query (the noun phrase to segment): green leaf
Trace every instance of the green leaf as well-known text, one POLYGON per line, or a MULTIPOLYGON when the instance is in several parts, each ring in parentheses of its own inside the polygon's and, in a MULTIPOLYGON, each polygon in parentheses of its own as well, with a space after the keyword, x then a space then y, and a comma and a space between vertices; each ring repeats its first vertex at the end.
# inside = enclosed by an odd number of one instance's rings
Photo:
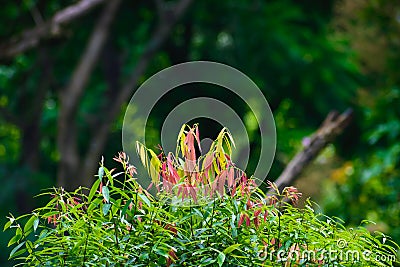
POLYGON ((92 202, 91 201, 96 192, 99 187, 101 181, 99 179, 95 181, 90 191, 88 198, 88 202, 92 202))
MULTIPOLYGON (((15 247, 10 253, 9 259, 11 259, 14 255, 25 243, 25 242, 26 241, 22 242, 15 247)), ((15 256, 17 256, 16 254, 15 256)))
POLYGON ((103 168, 107 177, 113 187, 114 184, 113 181, 113 177, 111 173, 107 168, 103 168))
POLYGON ((104 168, 102 165, 100 168, 99 166, 98 173, 98 179, 101 181, 104 175, 104 168))
POLYGON ((17 233, 12 237, 8 243, 7 247, 9 247, 20 240, 22 236, 22 234, 17 231, 17 233))
POLYGON ((216 260, 209 257, 207 258, 205 258, 201 260, 200 264, 202 264, 199 266, 207 266, 215 262, 216 260))
POLYGON ((221 251, 218 255, 217 260, 218 265, 221 267, 224 262, 226 257, 224 253, 222 252, 221 251))
POLYGON ((121 213, 121 218, 126 214, 127 210, 128 209, 130 204, 131 204, 132 200, 133 199, 129 199, 124 206, 121 213))
POLYGON ((109 190, 107 186, 103 186, 102 189, 102 194, 107 203, 109 202, 109 190))
POLYGON ((149 208, 151 205, 151 203, 150 200, 147 198, 148 197, 143 194, 139 194, 139 196, 145 203, 149 208))
POLYGON ((12 222, 11 220, 7 222, 4 226, 3 231, 7 230, 10 226, 11 226, 12 222))
POLYGON ((235 250, 241 246, 241 244, 234 244, 226 248, 223 252, 224 254, 228 254, 235 250))
POLYGON ((36 232, 37 229, 40 221, 39 218, 36 218, 33 224, 34 233, 35 232, 36 232))
POLYGON ((107 204, 104 204, 102 209, 103 213, 103 214, 105 217, 108 213, 111 207, 111 204, 109 203, 105 203, 107 204))
POLYGON ((32 227, 37 217, 34 214, 27 222, 24 227, 24 232, 28 232, 32 227))

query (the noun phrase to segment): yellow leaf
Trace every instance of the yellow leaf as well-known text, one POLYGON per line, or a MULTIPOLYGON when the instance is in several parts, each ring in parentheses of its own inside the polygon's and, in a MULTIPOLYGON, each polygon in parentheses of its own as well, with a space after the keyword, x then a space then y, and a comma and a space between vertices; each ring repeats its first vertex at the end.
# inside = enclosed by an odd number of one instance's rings
POLYGON ((138 152, 141 161, 145 168, 147 168, 147 160, 148 162, 146 150, 144 145, 139 142, 136 142, 137 154, 138 152))
POLYGON ((177 141, 176 156, 178 157, 179 146, 181 149, 182 155, 184 155, 184 139, 185 141, 184 129, 186 128, 186 124, 182 125, 182 126, 178 135, 177 141))
POLYGON ((151 163, 149 167, 150 174, 153 184, 157 185, 159 182, 159 178, 158 176, 159 172, 159 168, 156 161, 155 161, 153 157, 150 162, 151 163))
POLYGON ((150 162, 149 171, 153 184, 156 185, 159 183, 159 175, 161 164, 161 163, 157 156, 152 150, 148 150, 152 156, 150 162))

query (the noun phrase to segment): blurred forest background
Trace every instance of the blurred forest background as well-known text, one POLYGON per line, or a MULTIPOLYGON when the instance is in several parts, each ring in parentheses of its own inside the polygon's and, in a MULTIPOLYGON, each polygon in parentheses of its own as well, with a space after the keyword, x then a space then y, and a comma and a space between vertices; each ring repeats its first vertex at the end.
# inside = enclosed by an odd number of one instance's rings
MULTIPOLYGON (((315 130, 331 109, 342 111, 349 107, 354 109, 355 117, 351 125, 339 139, 327 147, 297 183, 300 191, 316 200, 326 214, 340 217, 350 226, 358 226, 363 218, 377 222, 369 228, 389 234, 400 243, 400 2, 389 0, 278 0, 262 1, 226 0, 222 1, 200 0, 149 1, 109 0, 20 0, 1 2, 0 14, 0 225, 4 225, 8 213, 20 214, 29 211, 47 199, 32 198, 44 189, 58 184, 70 189, 80 185, 90 185, 102 155, 107 166, 112 166, 112 157, 121 149, 121 132, 123 116, 127 103, 140 84, 150 76, 171 65, 192 60, 211 60, 231 65, 248 75, 262 90, 271 107, 276 121, 278 142, 276 156, 269 179, 274 180, 302 145, 302 140, 315 130)), ((178 88, 165 96, 152 112, 147 133, 157 140, 163 120, 176 105, 195 96, 205 95, 222 101, 233 108, 246 124, 252 144, 251 154, 258 160, 259 133, 246 104, 224 89, 198 91, 178 88)), ((217 133, 221 126, 212 121, 201 119, 200 129, 206 136, 217 133)), ((7 266, 8 249, 1 249, 0 266, 7 266)), ((6 248, 9 236, 1 232, 0 247, 6 248)), ((254 167, 250 161, 249 173, 254 167)))

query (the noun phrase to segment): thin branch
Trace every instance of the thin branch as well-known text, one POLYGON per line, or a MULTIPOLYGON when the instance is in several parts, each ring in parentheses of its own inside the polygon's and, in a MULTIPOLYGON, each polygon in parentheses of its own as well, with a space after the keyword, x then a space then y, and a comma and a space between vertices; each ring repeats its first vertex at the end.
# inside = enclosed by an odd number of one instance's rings
POLYGON ((57 36, 59 35, 61 26, 65 25, 86 14, 95 7, 106 1, 104 0, 81 0, 81 1, 62 10, 56 13, 49 21, 41 23, 41 24, 33 28, 23 31, 22 34, 13 37, 4 43, 0 44, 0 59, 12 58, 18 54, 22 53, 37 46, 42 39, 57 36))
POLYGON ((77 67, 74 72, 69 85, 65 90, 65 96, 62 100, 65 108, 76 113, 76 109, 79 103, 79 101, 82 95, 91 73, 106 41, 109 33, 109 28, 119 5, 121 1, 119 0, 113 0, 108 3, 103 12, 90 38, 90 40, 77 67))
POLYGON ((173 27, 181 16, 183 15, 192 2, 194 0, 180 0, 177 4, 167 10, 168 14, 161 17, 166 20, 160 22, 157 28, 141 56, 138 60, 136 66, 128 80, 122 88, 116 98, 111 102, 111 106, 108 113, 106 114, 102 124, 95 132, 91 143, 86 155, 82 173, 84 177, 91 177, 95 168, 99 160, 99 156, 104 147, 112 123, 121 111, 122 106, 134 92, 139 79, 146 69, 150 61, 160 47, 168 37, 173 27))
POLYGON ((35 22, 37 26, 39 26, 43 24, 44 24, 44 20, 41 14, 36 5, 34 5, 30 10, 30 12, 34 21, 35 22))
POLYGON ((112 0, 107 3, 93 32, 81 59, 72 76, 71 81, 67 88, 61 91, 60 96, 60 113, 58 121, 58 147, 61 155, 58 178, 59 185, 66 186, 67 173, 77 169, 79 160, 76 146, 77 140, 76 126, 74 123, 80 101, 88 81, 106 41, 109 33, 109 29, 121 1, 122 0, 112 0))
MULTIPOLYGON (((350 108, 340 115, 335 111, 330 112, 318 130, 309 138, 301 151, 291 160, 282 173, 275 182, 280 191, 294 183, 302 172, 322 150, 340 134, 341 134, 351 121, 353 116, 353 111, 350 108)), ((271 189, 268 193, 274 193, 271 189)))

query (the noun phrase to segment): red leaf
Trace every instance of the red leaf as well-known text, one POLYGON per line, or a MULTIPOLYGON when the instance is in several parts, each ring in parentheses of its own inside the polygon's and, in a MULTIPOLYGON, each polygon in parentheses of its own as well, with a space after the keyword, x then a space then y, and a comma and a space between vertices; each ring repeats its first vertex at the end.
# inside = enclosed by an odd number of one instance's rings
POLYGON ((244 219, 245 214, 241 214, 238 222, 238 226, 239 228, 242 224, 244 219))
POLYGON ((264 223, 266 220, 268 215, 268 211, 265 211, 264 216, 264 223))
POLYGON ((197 142, 199 149, 200 153, 202 152, 200 142, 199 130, 197 125, 195 126, 196 130, 196 136, 195 134, 197 142))
POLYGON ((234 170, 232 167, 229 171, 228 178, 228 187, 231 188, 234 184, 234 170))
POLYGON ((223 172, 222 172, 218 179, 218 191, 220 195, 221 196, 225 195, 224 194, 225 176, 226 177, 225 171, 223 172))
POLYGON ((195 203, 197 204, 197 193, 195 188, 194 187, 190 187, 190 189, 189 187, 190 193, 195 203))
POLYGON ((260 223, 259 220, 258 216, 257 218, 256 216, 253 220, 255 227, 258 228, 260 223))
POLYGON ((178 259, 173 249, 172 249, 168 252, 169 256, 167 259, 166 266, 168 267, 178 259))
POLYGON ((103 184, 101 180, 100 184, 99 193, 102 194, 102 192, 103 184))
POLYGON ((250 220, 249 216, 247 214, 245 218, 246 220, 246 226, 248 226, 249 227, 251 223, 250 220))
POLYGON ((187 154, 183 156, 192 161, 195 161, 196 159, 194 143, 194 139, 193 132, 191 129, 187 135, 185 141, 185 142, 187 146, 187 154))
POLYGON ((153 185, 153 182, 151 182, 148 187, 147 190, 147 191, 151 189, 153 185))
POLYGON ((212 166, 212 164, 213 156, 211 154, 207 154, 203 161, 203 169, 206 173, 212 166))

